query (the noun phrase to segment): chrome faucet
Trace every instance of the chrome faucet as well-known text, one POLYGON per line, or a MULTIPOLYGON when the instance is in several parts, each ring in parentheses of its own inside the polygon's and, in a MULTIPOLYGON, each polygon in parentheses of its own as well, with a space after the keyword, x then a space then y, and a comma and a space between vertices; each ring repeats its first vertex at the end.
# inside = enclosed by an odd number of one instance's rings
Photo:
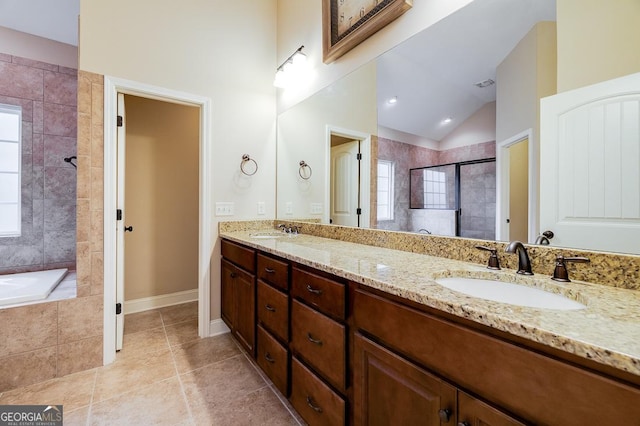
POLYGON ((519 258, 517 274, 525 275, 533 275, 531 268, 530 260, 527 251, 522 242, 518 241, 511 241, 505 250, 507 253, 518 254, 518 260, 519 258))

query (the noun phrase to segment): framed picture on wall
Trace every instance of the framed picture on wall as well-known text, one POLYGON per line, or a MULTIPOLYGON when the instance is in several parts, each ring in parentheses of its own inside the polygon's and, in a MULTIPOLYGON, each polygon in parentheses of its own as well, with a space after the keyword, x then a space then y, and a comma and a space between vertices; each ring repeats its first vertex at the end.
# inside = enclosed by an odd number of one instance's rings
POLYGON ((322 0, 323 38, 323 63, 329 63, 334 61, 400 16, 412 7, 413 0, 322 0))

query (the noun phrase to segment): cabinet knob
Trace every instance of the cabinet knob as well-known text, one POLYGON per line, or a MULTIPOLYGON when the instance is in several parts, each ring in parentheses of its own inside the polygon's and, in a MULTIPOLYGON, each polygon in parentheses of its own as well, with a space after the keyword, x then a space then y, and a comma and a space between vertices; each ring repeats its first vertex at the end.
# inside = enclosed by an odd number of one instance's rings
POLYGON ((265 307, 265 309, 271 312, 275 312, 276 310, 275 308, 268 304, 266 304, 265 307))
POLYGON ((307 333, 307 337, 309 341, 319 346, 322 346, 323 343, 322 340, 316 339, 314 339, 312 335, 309 333, 307 333))
POLYGON ((440 409, 438 413, 440 418, 441 422, 448 423, 451 418, 452 410, 448 409, 440 409))
POLYGON ((310 407, 315 411, 319 413, 321 413, 323 412, 322 408, 317 405, 311 396, 307 396, 306 399, 306 401, 309 407, 310 407))
POLYGON ((320 289, 314 289, 311 285, 307 285, 306 287, 307 291, 311 293, 316 295, 320 295, 322 294, 322 290, 320 289))
POLYGON ((467 422, 465 421, 461 421, 463 422, 458 422, 457 426, 469 426, 471 425, 467 422))
POLYGON ((231 278, 236 278, 237 276, 238 275, 234 272, 231 272, 230 275, 231 278))

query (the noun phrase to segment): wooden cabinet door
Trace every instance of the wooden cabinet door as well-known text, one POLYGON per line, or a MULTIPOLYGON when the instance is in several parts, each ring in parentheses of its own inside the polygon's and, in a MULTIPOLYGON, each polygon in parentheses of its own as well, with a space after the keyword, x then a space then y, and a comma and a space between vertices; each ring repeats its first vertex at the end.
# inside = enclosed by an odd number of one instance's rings
POLYGON ((255 276, 238 269, 234 280, 235 302, 234 308, 236 313, 234 321, 235 327, 234 333, 240 342, 251 355, 255 358, 255 329, 256 325, 255 314, 255 300, 256 296, 255 283, 255 276))
POLYGON ((456 389, 433 375, 357 333, 354 337, 353 387, 354 393, 354 423, 358 425, 454 425, 456 417, 456 389))
POLYGON ((458 395, 458 426, 504 426, 525 425, 503 412, 486 404, 479 400, 459 390, 458 395))
POLYGON ((221 316, 223 320, 232 331, 235 327, 234 320, 235 312, 235 308, 234 310, 235 303, 234 280, 237 274, 236 273, 237 268, 228 261, 222 258, 221 265, 221 316))

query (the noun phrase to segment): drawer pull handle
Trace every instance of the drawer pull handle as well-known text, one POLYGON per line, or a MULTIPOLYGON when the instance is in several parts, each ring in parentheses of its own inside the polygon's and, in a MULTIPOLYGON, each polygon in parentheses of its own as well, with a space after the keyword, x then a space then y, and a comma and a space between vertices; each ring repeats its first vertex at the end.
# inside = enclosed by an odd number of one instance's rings
POLYGON ((321 413, 323 412, 322 408, 317 405, 311 396, 307 396, 306 399, 306 401, 309 407, 310 407, 315 411, 319 413, 321 413))
POLYGON ((440 409, 439 412, 439 417, 441 421, 441 422, 448 423, 451 418, 452 412, 453 411, 447 408, 448 409, 440 409))
POLYGON ((319 346, 322 346, 323 343, 322 340, 316 339, 314 339, 310 333, 307 333, 307 337, 309 341, 319 346))
POLYGON ((270 363, 275 363, 275 361, 270 354, 271 353, 266 352, 265 355, 265 359, 270 363))
POLYGON ((306 289, 311 293, 316 295, 320 295, 322 294, 322 290, 320 289, 314 289, 311 285, 307 285, 306 289))
POLYGON ((275 312, 276 310, 275 308, 268 304, 265 305, 265 309, 266 309, 271 312, 275 312))
POLYGON ((265 267, 265 272, 270 274, 275 273, 275 270, 267 267, 265 267))

